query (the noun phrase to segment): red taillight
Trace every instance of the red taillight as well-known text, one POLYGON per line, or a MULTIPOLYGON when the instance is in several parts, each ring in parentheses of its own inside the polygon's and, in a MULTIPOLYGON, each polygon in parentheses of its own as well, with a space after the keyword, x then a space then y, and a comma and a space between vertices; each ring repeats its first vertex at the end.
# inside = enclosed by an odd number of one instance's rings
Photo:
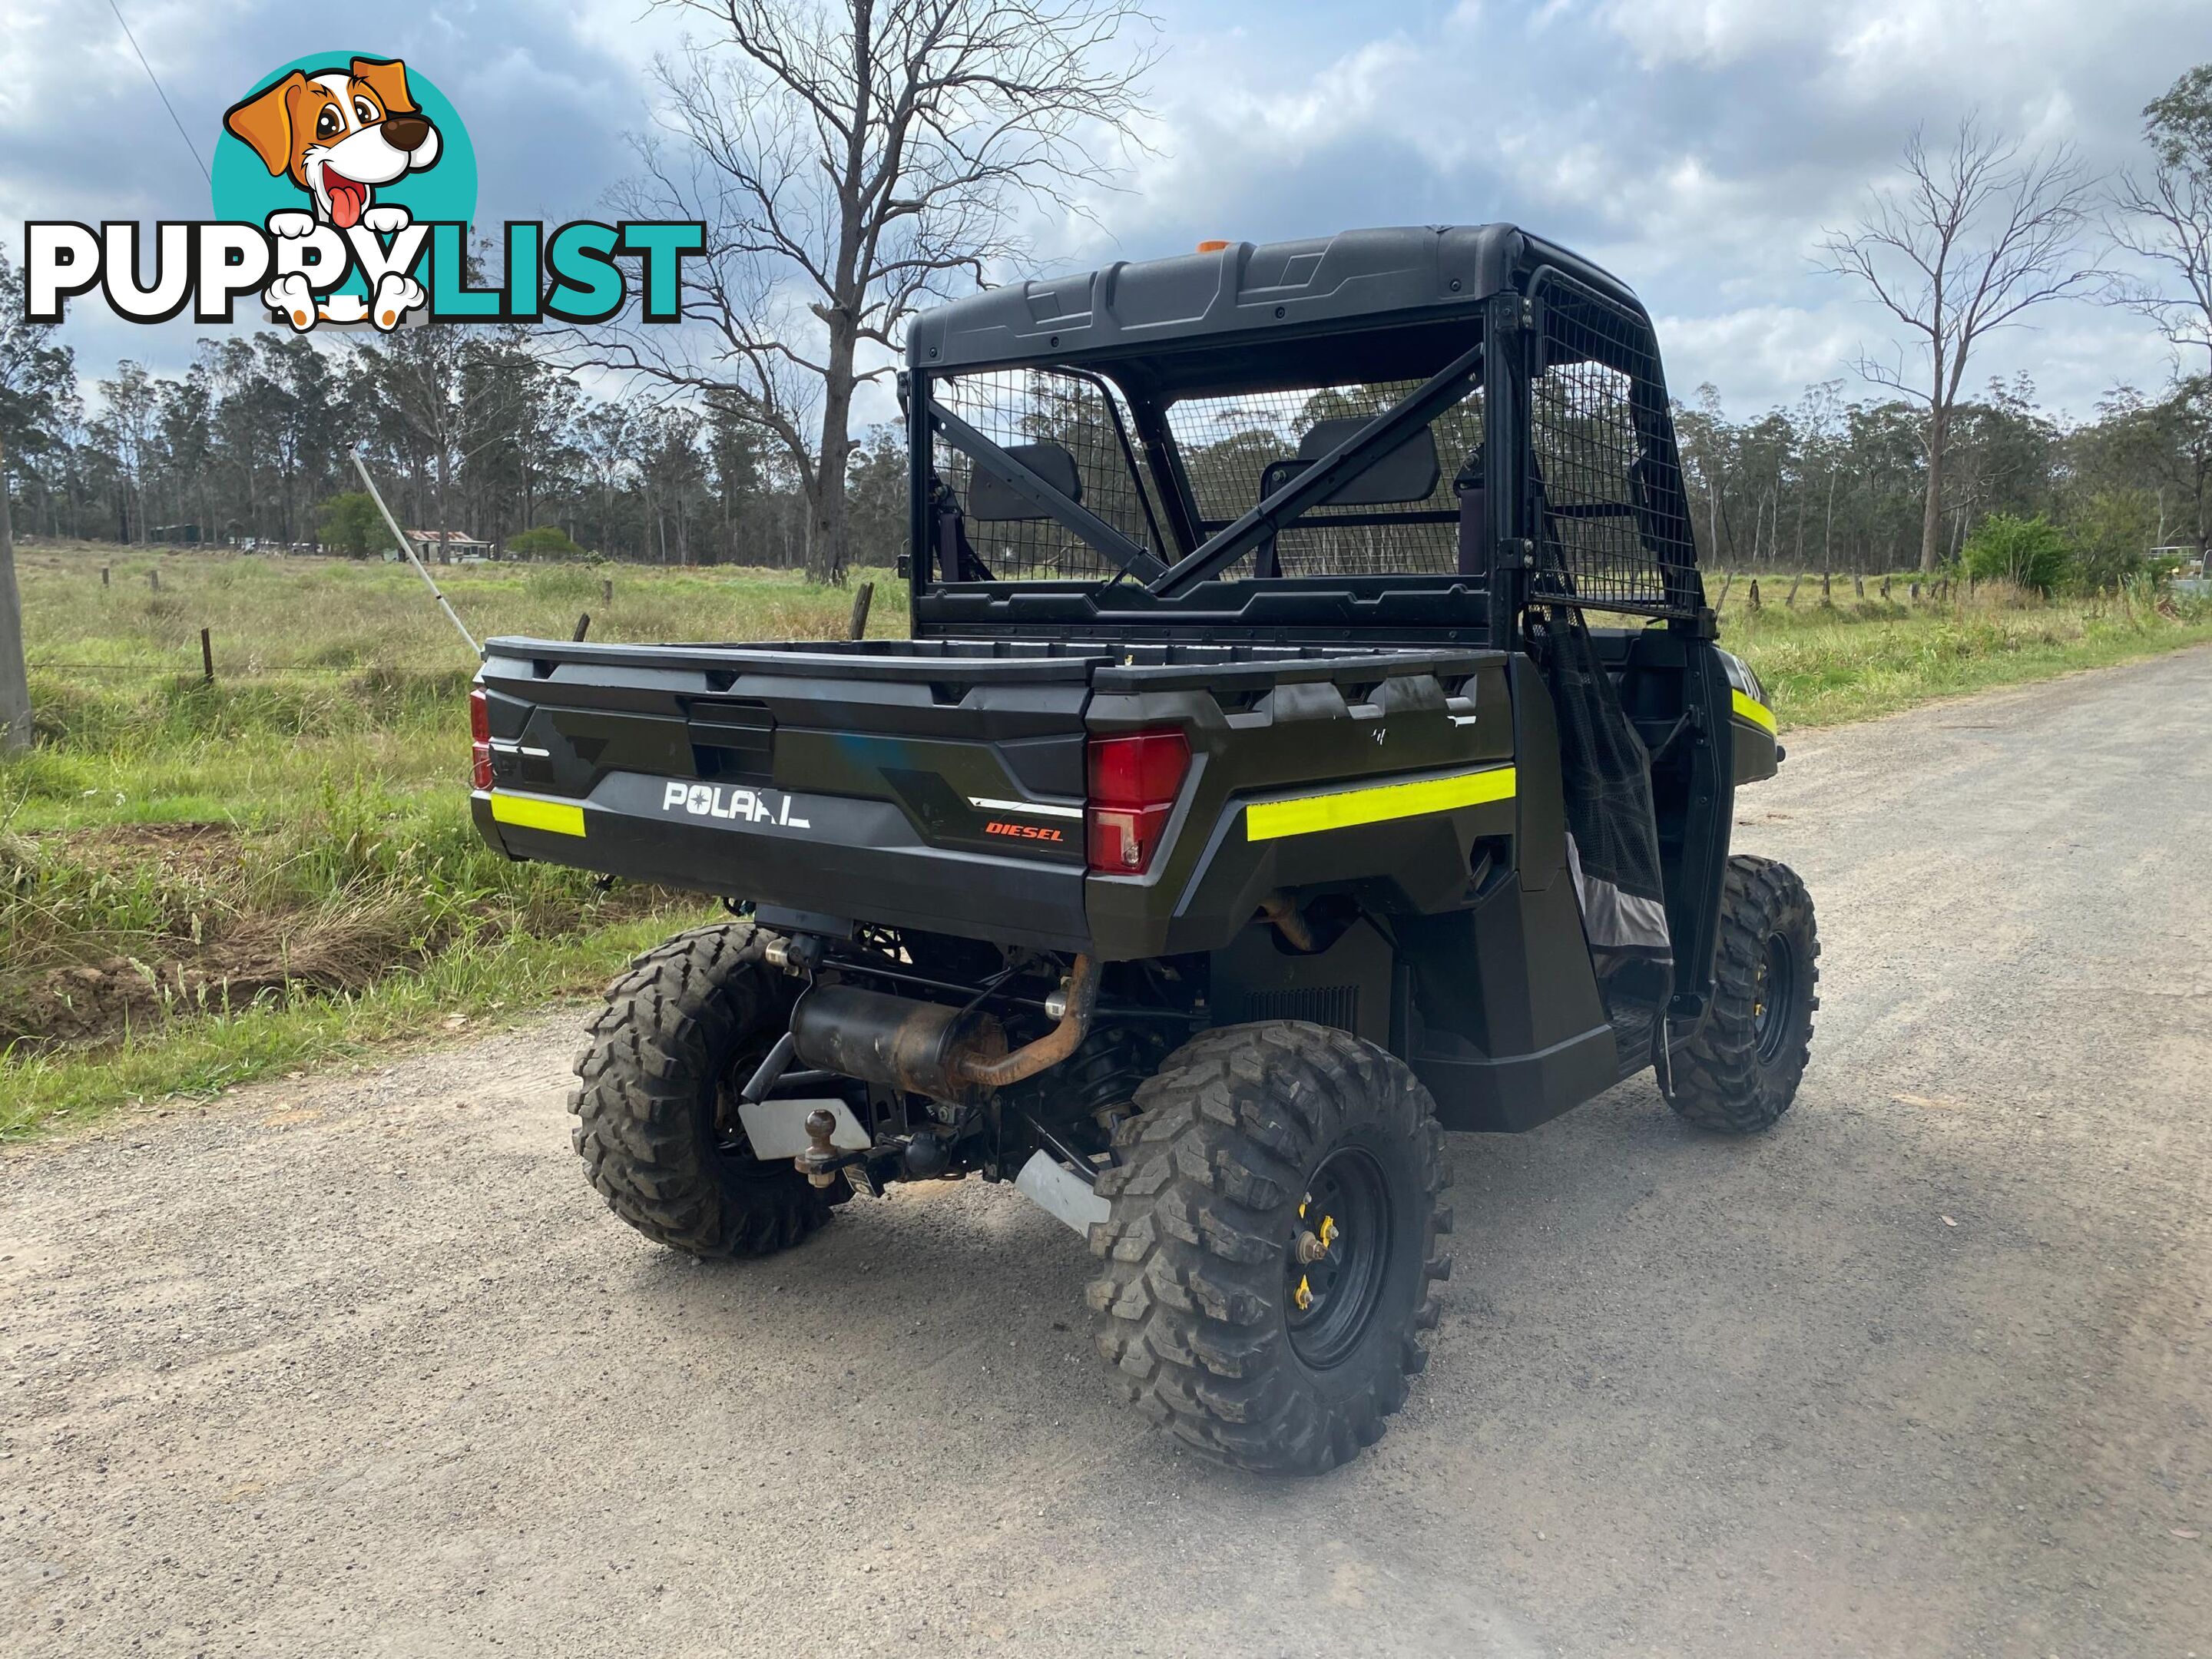
POLYGON ((493 784, 489 714, 485 693, 480 689, 471 689, 469 698, 472 759, 472 782, 476 790, 489 790, 493 784))
POLYGON ((1146 872, 1158 848, 1189 766, 1190 752, 1187 737, 1178 729, 1093 738, 1089 744, 1089 861, 1091 869, 1106 873, 1139 874, 1146 872))

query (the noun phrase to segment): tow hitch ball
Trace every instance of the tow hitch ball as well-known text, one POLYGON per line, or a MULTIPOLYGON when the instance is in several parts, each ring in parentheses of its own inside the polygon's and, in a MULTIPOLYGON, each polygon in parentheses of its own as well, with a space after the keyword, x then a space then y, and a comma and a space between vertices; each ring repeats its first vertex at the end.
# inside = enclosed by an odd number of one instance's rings
POLYGON ((842 1167, 851 1160, 849 1155, 842 1153, 833 1146, 832 1137, 837 1124, 835 1115, 828 1109, 817 1108, 809 1114, 805 1123, 809 1145, 806 1151, 793 1159, 796 1166, 815 1188, 827 1188, 834 1183, 842 1167))

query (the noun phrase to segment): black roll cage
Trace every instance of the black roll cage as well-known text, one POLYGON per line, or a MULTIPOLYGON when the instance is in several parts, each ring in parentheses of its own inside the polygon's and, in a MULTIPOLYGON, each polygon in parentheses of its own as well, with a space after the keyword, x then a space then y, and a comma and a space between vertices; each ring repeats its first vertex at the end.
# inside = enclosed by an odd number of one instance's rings
MULTIPOLYGON (((899 379, 909 440, 911 618, 915 638, 939 630, 934 600, 957 587, 1008 598, 1067 592, 1068 580, 943 583, 934 572, 933 439, 939 435, 1111 561, 1122 574, 1104 585, 1141 607, 1127 621, 1166 621, 1176 602, 1218 592, 1216 576, 1278 536, 1388 454, 1407 436, 1479 388, 1485 398, 1482 486, 1488 566, 1470 595, 1468 576, 1414 574, 1362 579, 1361 590, 1449 590, 1456 599, 1486 599, 1484 633, 1493 645, 1517 642, 1528 604, 1564 603, 1627 611, 1708 633, 1712 626, 1693 568, 1667 567, 1662 603, 1620 605, 1576 593, 1571 577, 1542 557, 1551 520, 1618 516, 1664 520, 1674 544, 1693 549, 1694 528, 1680 483, 1625 506, 1553 504, 1542 501, 1529 420, 1532 381, 1553 362, 1592 360, 1627 376, 1639 442, 1674 452, 1669 408, 1648 314, 1626 290, 1565 254, 1516 269, 1504 288, 1474 301, 1254 337, 1249 332, 1099 352, 1005 356, 938 370, 913 362, 899 379), (1357 350, 1359 336, 1387 343, 1395 362, 1445 340, 1462 348, 1404 397, 1209 537, 1164 412, 1176 397, 1313 383, 1249 367, 1267 349, 1286 362, 1304 339, 1357 350), (937 401, 931 386, 936 376, 1028 368, 1051 369, 1091 381, 1112 380, 1127 404, 1182 557, 1164 563, 937 401), (1546 326, 1547 307, 1567 316, 1604 310, 1615 327, 1577 327, 1576 352, 1564 359, 1546 326), (1169 385, 1153 369, 1170 357, 1180 372, 1169 385), (1194 375, 1191 365, 1219 361, 1216 375, 1194 375)), ((1279 623, 1299 611, 1298 591, 1347 584, 1263 574, 1235 587, 1278 590, 1267 611, 1279 623)), ((1344 633, 1341 602, 1318 606, 1312 620, 1330 635, 1344 633)), ((1136 462, 1112 398, 1107 399, 1127 461, 1136 462)), ((975 626, 972 611, 956 625, 965 632, 975 626)))

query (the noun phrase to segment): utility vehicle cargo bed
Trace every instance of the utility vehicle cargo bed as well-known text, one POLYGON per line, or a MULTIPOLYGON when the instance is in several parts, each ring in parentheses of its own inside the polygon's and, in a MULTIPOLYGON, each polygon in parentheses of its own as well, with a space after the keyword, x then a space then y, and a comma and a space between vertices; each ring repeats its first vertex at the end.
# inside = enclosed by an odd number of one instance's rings
MULTIPOLYGON (((1245 889, 1310 849, 1254 843, 1217 878, 1209 872, 1226 823, 1250 802, 1316 788, 1453 779, 1483 768, 1508 768, 1513 750, 1503 653, 1458 649, 1349 650, 1304 646, 1133 644, 1118 647, 1051 641, 798 642, 770 645, 625 646, 495 638, 486 646, 483 684, 490 732, 490 784, 475 800, 483 830, 513 854, 733 896, 841 921, 929 929, 1055 949, 1138 956, 1251 914, 1245 889), (1179 728, 1193 757, 1163 854, 1142 878, 1090 874, 1086 843, 1086 738, 1137 729, 1179 728)), ((1437 836, 1429 886, 1465 884, 1465 825, 1437 836)), ((1352 829, 1306 841, 1330 842, 1329 855, 1358 857, 1352 829)), ((1420 885, 1418 855, 1409 866, 1389 876, 1420 885)), ((1403 836, 1383 862, 1407 866, 1403 836)))

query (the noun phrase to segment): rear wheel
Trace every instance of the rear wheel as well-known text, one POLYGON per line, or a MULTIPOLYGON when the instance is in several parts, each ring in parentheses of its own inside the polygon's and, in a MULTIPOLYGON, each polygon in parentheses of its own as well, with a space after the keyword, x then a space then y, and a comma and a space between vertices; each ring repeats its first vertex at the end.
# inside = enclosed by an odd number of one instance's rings
POLYGON ((749 927, 726 924, 682 934, 638 958, 609 989, 606 1006, 590 1022, 591 1042, 577 1058, 570 1109, 579 1118, 572 1137, 593 1185, 617 1214, 645 1235, 672 1249, 705 1257, 763 1255, 796 1243, 828 1219, 830 1201, 787 1162, 765 1164, 752 1156, 736 1113, 736 1094, 785 1030, 787 1012, 770 975, 753 957, 749 927))
POLYGON ((1673 1055, 1669 1103, 1685 1120, 1724 1133, 1748 1133, 1769 1127, 1790 1107, 1808 1060, 1817 997, 1819 945, 1813 904, 1802 881, 1789 866, 1740 854, 1729 859, 1722 907, 1712 1007, 1695 1037, 1673 1055))
POLYGON ((1340 1031, 1304 1024, 1274 1022, 1210 1030, 1178 1050, 1136 1093, 1137 1113, 1115 1131, 1116 1164, 1097 1177, 1112 1216, 1092 1230, 1091 1244, 1105 1265, 1089 1291, 1097 1344, 1125 1394, 1186 1444, 1218 1461, 1265 1473, 1320 1474, 1376 1440, 1428 1358, 1416 1334, 1437 1322, 1432 1285, 1449 1273, 1439 1237, 1450 1230, 1442 1139, 1428 1093, 1398 1060, 1340 1031))

